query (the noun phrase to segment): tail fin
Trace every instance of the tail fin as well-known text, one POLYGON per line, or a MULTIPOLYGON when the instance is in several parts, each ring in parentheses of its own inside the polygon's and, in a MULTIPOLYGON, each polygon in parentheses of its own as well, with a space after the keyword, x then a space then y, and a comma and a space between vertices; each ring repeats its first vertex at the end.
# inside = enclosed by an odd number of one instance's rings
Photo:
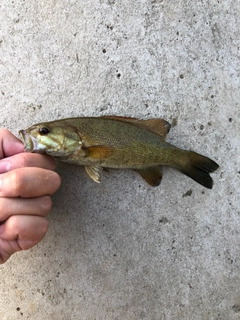
POLYGON ((214 171, 219 167, 217 163, 210 159, 206 157, 191 151, 190 151, 188 155, 188 162, 184 167, 180 169, 180 171, 194 180, 200 184, 207 188, 212 189, 213 183, 213 181, 209 174, 210 173, 214 171))

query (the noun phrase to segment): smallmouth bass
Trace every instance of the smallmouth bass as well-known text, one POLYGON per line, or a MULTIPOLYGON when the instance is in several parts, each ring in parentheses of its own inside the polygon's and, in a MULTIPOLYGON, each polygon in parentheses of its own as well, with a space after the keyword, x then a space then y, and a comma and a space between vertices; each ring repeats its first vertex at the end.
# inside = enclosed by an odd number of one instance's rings
POLYGON ((161 166, 169 166, 175 168, 205 187, 211 189, 213 184, 213 181, 209 174, 214 171, 219 167, 217 163, 206 157, 192 151, 180 149, 166 142, 165 137, 170 129, 170 124, 163 119, 155 119, 141 120, 136 118, 132 118, 116 116, 104 116, 100 117, 83 117, 63 119, 49 122, 36 124, 25 130, 20 130, 19 135, 24 144, 24 148, 25 152, 45 153, 66 162, 84 166, 89 176, 96 182, 100 182, 102 168, 133 169, 139 173, 151 186, 158 186, 162 178, 162 173, 161 166))

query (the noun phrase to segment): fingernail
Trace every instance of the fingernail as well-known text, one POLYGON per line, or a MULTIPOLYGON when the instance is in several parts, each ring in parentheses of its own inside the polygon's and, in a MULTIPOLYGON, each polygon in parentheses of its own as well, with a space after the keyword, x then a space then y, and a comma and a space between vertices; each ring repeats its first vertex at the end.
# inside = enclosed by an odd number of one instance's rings
POLYGON ((10 169, 10 161, 8 160, 3 159, 5 160, 0 160, 0 174, 3 173, 8 172, 10 169))

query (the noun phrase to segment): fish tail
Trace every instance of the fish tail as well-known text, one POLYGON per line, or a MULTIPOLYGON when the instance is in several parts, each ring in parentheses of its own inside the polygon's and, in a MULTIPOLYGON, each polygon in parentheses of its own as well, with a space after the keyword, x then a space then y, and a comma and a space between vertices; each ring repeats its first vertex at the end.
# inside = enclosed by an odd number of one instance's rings
POLYGON ((208 189, 212 189, 213 184, 213 180, 209 174, 210 173, 214 171, 219 167, 217 163, 210 159, 206 157, 192 151, 185 151, 187 157, 185 158, 186 160, 184 164, 179 168, 180 171, 208 189))

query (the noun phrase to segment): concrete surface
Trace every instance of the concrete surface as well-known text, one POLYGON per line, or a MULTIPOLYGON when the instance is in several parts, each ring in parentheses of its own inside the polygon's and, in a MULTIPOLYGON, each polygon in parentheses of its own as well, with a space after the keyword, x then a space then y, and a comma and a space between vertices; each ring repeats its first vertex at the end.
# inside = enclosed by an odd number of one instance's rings
POLYGON ((238 1, 216 1, 84 0, 2 1, 0 5, 0 124, 17 135, 18 131, 40 121, 76 116, 115 114, 142 117, 162 117, 174 124, 167 139, 174 144, 209 156, 220 164, 220 169, 212 175, 215 182, 213 190, 208 190, 172 169, 165 169, 162 184, 157 188, 151 188, 135 172, 112 170, 105 174, 100 185, 90 180, 82 168, 60 163, 57 169, 62 178, 62 188, 53 196, 54 206, 49 217, 50 229, 43 241, 31 250, 18 253, 0 268, 0 308, 1 320, 29 319, 132 320, 147 319, 154 320, 203 319, 217 320, 240 319, 240 134, 240 23, 240 5, 238 1))

